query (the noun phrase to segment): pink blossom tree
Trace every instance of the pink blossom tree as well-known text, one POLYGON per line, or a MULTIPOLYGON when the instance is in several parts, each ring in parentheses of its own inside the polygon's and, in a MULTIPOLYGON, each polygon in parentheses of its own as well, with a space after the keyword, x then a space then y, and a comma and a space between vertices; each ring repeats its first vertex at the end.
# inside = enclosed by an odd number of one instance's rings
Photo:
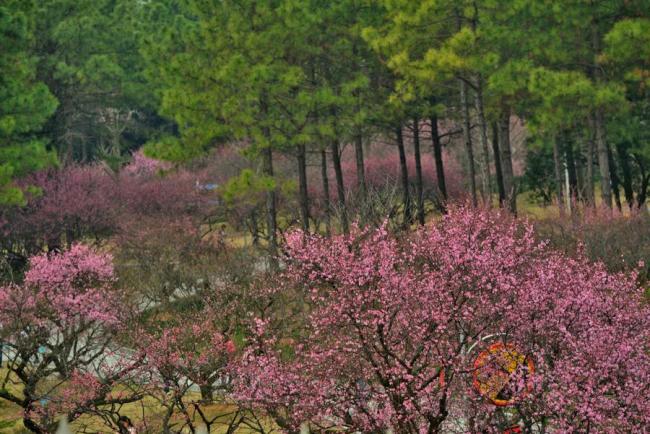
POLYGON ((113 289, 115 278, 110 256, 96 252, 86 246, 77 244, 62 253, 42 254, 30 258, 29 267, 22 283, 0 287, 0 339, 7 370, 0 386, 0 398, 23 408, 23 425, 31 431, 38 433, 53 432, 56 417, 64 413, 71 422, 85 413, 96 411, 103 406, 131 401, 140 397, 131 395, 112 395, 113 384, 131 373, 137 360, 132 362, 118 357, 114 345, 114 335, 123 325, 128 312, 120 294, 113 289))
POLYGON ((352 235, 327 238, 296 233, 288 238, 287 277, 306 292, 308 317, 287 358, 276 336, 267 336, 248 352, 239 370, 235 397, 249 406, 263 408, 287 431, 295 431, 302 422, 309 421, 313 428, 334 426, 347 431, 375 432, 391 428, 398 433, 475 432, 501 432, 516 424, 525 432, 639 432, 650 424, 650 312, 633 277, 609 274, 602 265, 588 262, 583 256, 569 258, 536 241, 531 226, 501 213, 455 208, 439 222, 400 239, 384 229, 355 231, 352 235), (506 407, 498 407, 474 387, 477 356, 497 341, 533 363, 535 370, 515 370, 499 393, 512 391, 506 407))
POLYGON ((209 430, 213 425, 227 423, 233 430, 241 420, 240 412, 235 408, 227 408, 215 415, 206 411, 206 407, 213 404, 229 390, 230 384, 228 365, 235 355, 237 350, 234 342, 223 334, 214 319, 221 316, 207 309, 197 313, 184 313, 177 316, 171 321, 156 321, 154 325, 136 333, 137 346, 136 350, 142 355, 143 362, 139 369, 139 379, 147 395, 155 400, 163 410, 161 415, 156 415, 162 431, 166 433, 195 432, 199 424, 205 425, 209 430))

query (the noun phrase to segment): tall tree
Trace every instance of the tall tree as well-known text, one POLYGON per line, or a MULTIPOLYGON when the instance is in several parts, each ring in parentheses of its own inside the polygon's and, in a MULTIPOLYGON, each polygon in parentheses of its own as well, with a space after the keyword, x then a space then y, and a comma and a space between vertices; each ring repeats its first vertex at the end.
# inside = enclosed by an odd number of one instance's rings
POLYGON ((48 136, 62 161, 88 161, 98 158, 104 158, 116 163, 122 162, 121 156, 137 148, 158 130, 169 126, 155 114, 156 106, 151 84, 144 77, 144 62, 139 50, 140 31, 151 27, 142 14, 143 3, 126 0, 45 0, 37 2, 34 15, 38 37, 33 48, 39 59, 37 66, 38 77, 47 84, 60 103, 56 111, 45 127, 48 136))
POLYGON ((55 161, 55 156, 46 149, 46 141, 41 133, 42 127, 57 106, 57 102, 44 83, 36 78, 36 59, 31 52, 35 41, 33 17, 35 5, 32 1, 9 0, 0 4, 0 205, 24 203, 23 190, 14 183, 15 178, 20 177, 31 171, 41 168, 55 161))

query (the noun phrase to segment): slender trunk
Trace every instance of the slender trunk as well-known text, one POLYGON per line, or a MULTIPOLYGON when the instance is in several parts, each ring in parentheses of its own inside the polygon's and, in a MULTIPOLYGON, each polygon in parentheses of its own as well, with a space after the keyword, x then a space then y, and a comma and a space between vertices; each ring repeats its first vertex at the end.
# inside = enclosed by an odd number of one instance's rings
POLYGON ((470 181, 470 189, 472 200, 472 204, 474 207, 478 206, 476 180, 476 173, 475 166, 471 133, 471 121, 469 109, 468 94, 467 84, 464 80, 460 80, 460 100, 462 116, 462 122, 463 136, 468 162, 468 169, 470 181))
POLYGON ((330 210, 331 208, 330 201, 329 182, 327 166, 327 156, 324 148, 321 152, 321 172, 323 187, 323 207, 325 224, 326 234, 329 237, 331 234, 331 223, 330 210))
POLYGON ((355 148, 356 172, 357 178, 357 187, 360 194, 362 198, 365 198, 366 192, 365 167, 364 161, 363 146, 363 139, 360 133, 355 138, 354 144, 355 148))
POLYGON ((491 195, 489 167, 490 169, 488 137, 487 124, 484 111, 482 85, 483 87, 482 77, 478 74, 476 81, 475 104, 479 130, 479 138, 481 146, 482 159, 481 170, 482 194, 483 200, 486 206, 491 207, 492 203, 491 195))
MULTIPOLYGON (((603 202, 608 208, 612 208, 611 174, 610 170, 608 154, 608 145, 606 141, 605 124, 604 114, 602 108, 596 108, 594 115, 594 124, 596 147, 598 158, 601 182, 601 190, 603 202)), ((597 57, 600 53, 600 36, 597 19, 594 17, 591 24, 592 48, 594 55, 592 70, 593 78, 597 85, 602 81, 602 71, 598 63, 597 57)))
POLYGON ((620 196, 620 192, 619 188, 620 182, 618 176, 614 159, 612 154, 611 149, 608 148, 608 161, 610 169, 611 183, 614 201, 618 210, 621 211, 622 207, 620 196))
MULTIPOLYGON (((266 195, 267 227, 270 256, 270 265, 272 269, 276 269, 278 265, 277 260, 277 221, 276 198, 276 193, 274 189, 268 191, 266 195)), ((265 176, 270 177, 274 177, 272 150, 268 146, 262 150, 263 158, 263 171, 265 176)))
POLYGON ((648 187, 650 183, 650 175, 647 175, 642 178, 642 182, 639 189, 639 193, 637 196, 637 205, 639 209, 645 209, 646 205, 645 204, 647 196, 647 193, 648 187))
POLYGON ((506 205, 506 198, 504 186, 502 169, 501 165, 499 140, 498 135, 499 126, 497 122, 492 122, 492 133, 493 131, 492 143, 495 166, 495 170, 496 180, 498 190, 499 198, 499 202, 500 206, 505 207, 506 205))
MULTIPOLYGON (((278 246, 277 239, 277 222, 276 193, 275 188, 270 190, 266 194, 266 209, 267 231, 269 246, 269 265, 271 270, 276 270, 278 267, 277 250, 278 246)), ((263 173, 266 177, 273 178, 274 174, 273 163, 273 158, 270 140, 271 136, 269 128, 265 126, 262 130, 263 137, 267 142, 262 150, 263 165, 262 169, 263 173)), ((264 118, 268 116, 268 108, 265 95, 261 97, 260 104, 260 110, 264 118)))
POLYGON ((637 196, 637 208, 644 210, 647 208, 645 204, 647 196, 647 192, 650 182, 650 174, 646 175, 645 172, 642 177, 642 181, 637 196))
POLYGON ((505 108, 502 113, 499 122, 499 130, 498 135, 500 155, 497 157, 495 153, 495 159, 499 159, 501 162, 505 199, 511 212, 516 214, 516 205, 517 187, 514 180, 514 174, 512 160, 512 156, 510 136, 510 108, 505 108))
POLYGON ((567 167, 568 175, 570 198, 573 200, 577 198, 578 190, 577 174, 573 149, 573 145, 571 141, 567 140, 565 143, 565 155, 567 167))
POLYGON ((420 124, 419 119, 415 118, 413 122, 413 136, 414 152, 416 175, 416 191, 417 213, 417 218, 420 225, 424 225, 425 219, 423 189, 422 169, 421 160, 419 126, 420 124))
POLYGON ((641 178, 641 182, 637 194, 637 205, 639 209, 646 210, 647 208, 645 205, 647 191, 650 181, 650 173, 647 172, 644 162, 643 157, 633 152, 633 157, 639 168, 641 178))
POLYGON ((593 130, 593 124, 590 120, 590 125, 592 128, 591 135, 585 143, 586 165, 585 194, 585 201, 588 206, 595 206, 594 176, 594 157, 595 133, 593 130))
POLYGON ((253 210, 251 214, 251 222, 252 242, 253 246, 255 246, 259 245, 259 227, 257 217, 257 211, 253 210))
POLYGON ((598 110, 595 116, 595 122, 594 120, 596 139, 596 145, 598 156, 598 160, 601 182, 601 189, 603 202, 608 208, 612 207, 611 175, 608 155, 608 147, 605 138, 602 110, 598 110))
POLYGON ((405 226, 412 222, 411 206, 411 202, 409 188, 409 184, 407 162, 401 125, 398 125, 395 130, 399 155, 401 180, 403 192, 404 222, 405 226))
MULTIPOLYGON (((363 147, 363 136, 361 127, 357 124, 356 128, 357 130, 354 138, 355 156, 356 164, 357 186, 358 190, 362 199, 365 201, 367 190, 365 175, 365 169, 363 147)), ((362 104, 359 90, 354 90, 352 94, 355 99, 355 114, 359 117, 361 110, 361 106, 362 104)), ((355 59, 359 59, 357 43, 356 42, 352 44, 352 52, 355 59)), ((362 71, 361 65, 355 62, 355 68, 358 72, 362 71)))
POLYGON ((557 199, 560 215, 564 215, 563 193, 562 178, 562 172, 560 156, 559 142, 557 137, 553 137, 553 148, 554 170, 556 187, 556 191, 557 199))
POLYGON ((585 189, 585 170, 583 157, 581 153, 581 149, 579 144, 577 144, 574 154, 575 158, 574 158, 576 170, 577 194, 578 200, 584 201, 585 189))
POLYGON ((330 145, 331 147, 332 159, 335 172, 338 202, 342 232, 347 235, 349 232, 349 228, 347 212, 345 201, 345 193, 343 176, 339 151, 339 145, 337 141, 333 140, 330 145))
POLYGON ((447 198, 447 194, 443 160, 442 157, 442 149, 438 127, 438 119, 436 115, 430 117, 431 127, 432 150, 434 158, 438 189, 440 193, 443 205, 447 198))
POLYGON ((623 176, 623 187, 625 198, 629 208, 633 208, 634 204, 634 195, 632 183, 632 179, 630 167, 629 162, 629 156, 626 148, 626 144, 619 143, 617 146, 617 151, 623 176))
POLYGON ((297 154, 299 181, 299 193, 300 213, 302 230, 307 234, 309 231, 309 203, 307 179, 306 168, 306 149, 304 144, 298 145, 297 154))

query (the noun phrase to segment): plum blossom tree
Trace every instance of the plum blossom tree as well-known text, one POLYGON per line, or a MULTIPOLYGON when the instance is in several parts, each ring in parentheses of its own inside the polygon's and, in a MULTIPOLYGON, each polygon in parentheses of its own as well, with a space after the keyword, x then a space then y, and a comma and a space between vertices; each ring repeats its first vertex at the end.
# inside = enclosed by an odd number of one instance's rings
POLYGON ((207 426, 208 431, 213 425, 227 423, 231 432, 239 423, 241 418, 239 410, 228 408, 216 414, 206 412, 205 407, 215 403, 215 393, 220 391, 223 396, 229 387, 228 364, 237 351, 233 341, 224 336, 213 319, 218 315, 208 309, 198 314, 187 314, 175 319, 174 323, 159 323, 151 330, 138 332, 138 351, 142 354, 144 362, 140 368, 140 381, 144 381, 144 390, 163 407, 162 417, 158 416, 162 431, 166 433, 177 433, 184 432, 188 429, 195 433, 199 424, 207 426), (201 395, 197 397, 195 388, 199 389, 201 395))
POLYGON ((245 404, 264 409, 287 431, 297 431, 300 424, 308 420, 313 429, 333 427, 344 431, 376 432, 390 428, 396 433, 501 432, 517 424, 523 432, 640 432, 650 424, 650 312, 633 277, 608 273, 602 265, 590 263, 581 255, 571 259, 548 248, 544 242, 536 241, 531 224, 497 212, 454 208, 439 222, 400 238, 383 229, 355 230, 351 235, 326 238, 296 233, 288 237, 286 276, 306 293, 308 317, 288 355, 277 336, 266 336, 263 325, 256 327, 259 344, 252 346, 239 368, 235 396, 245 404), (477 376, 477 356, 496 342, 532 363, 535 368, 514 370, 496 392, 512 392, 506 406, 498 407, 472 384, 477 376))
POLYGON ((85 413, 95 411, 102 406, 136 400, 138 396, 112 393, 113 385, 131 373, 137 361, 118 360, 112 345, 115 334, 123 326, 128 309, 119 293, 113 289, 115 278, 110 255, 99 253, 84 245, 76 244, 64 252, 38 255, 30 258, 29 267, 22 283, 0 287, 0 338, 7 371, 0 383, 0 398, 23 408, 23 425, 34 433, 53 432, 55 425, 55 417, 65 413, 69 421, 74 421, 85 413))
POLYGON ((124 240, 130 237, 137 238, 142 226, 157 226, 174 225, 189 219, 194 226, 199 226, 206 213, 209 198, 197 190, 195 183, 202 175, 183 170, 174 170, 168 165, 146 157, 139 152, 134 154, 133 160, 117 174, 103 164, 72 165, 61 168, 41 171, 19 181, 19 185, 31 185, 40 191, 36 194, 26 194, 27 202, 23 207, 0 207, 0 250, 16 263, 15 269, 20 270, 26 263, 28 257, 43 251, 64 248, 80 240, 100 242, 117 234, 124 240))

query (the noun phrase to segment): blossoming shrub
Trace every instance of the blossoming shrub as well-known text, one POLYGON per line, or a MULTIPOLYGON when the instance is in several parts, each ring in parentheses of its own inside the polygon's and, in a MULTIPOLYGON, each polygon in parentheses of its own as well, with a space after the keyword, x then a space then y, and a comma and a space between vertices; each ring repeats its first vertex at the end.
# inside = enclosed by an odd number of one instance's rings
POLYGON ((211 318, 219 316, 206 310, 197 314, 185 314, 170 321, 159 321, 136 333, 135 351, 142 356, 142 363, 138 370, 138 383, 143 393, 159 407, 159 411, 141 421, 151 429, 158 421, 161 432, 182 433, 188 430, 195 431, 200 423, 209 427, 228 421, 236 426, 238 416, 227 408, 216 415, 206 409, 216 404, 228 387, 228 377, 226 369, 230 358, 235 354, 236 348, 233 341, 225 337, 211 318))
POLYGON ((258 322, 255 342, 239 366, 236 396, 243 404, 265 408, 285 430, 294 431, 305 420, 316 426, 370 432, 391 428, 398 433, 444 432, 501 432, 517 423, 525 432, 640 432, 650 424, 650 310, 643 302, 634 277, 608 273, 603 265, 590 263, 584 256, 568 257, 535 240, 532 226, 499 213, 456 208, 437 223, 400 239, 383 229, 355 231, 352 235, 327 238, 296 233, 289 237, 286 276, 306 293, 308 318, 302 330, 294 331, 290 353, 279 344, 281 338, 264 329, 264 321, 258 322), (478 393, 475 382, 477 357, 496 343, 513 349, 514 358, 521 357, 518 369, 511 368, 502 383, 491 385, 494 393, 505 394, 505 408, 494 405, 489 393, 478 393))
POLYGON ((109 396, 115 382, 127 376, 131 370, 128 361, 118 362, 111 345, 116 332, 123 326, 129 308, 122 303, 122 297, 113 288, 115 277, 110 256, 94 251, 85 245, 73 245, 70 250, 59 253, 43 254, 32 257, 23 282, 0 287, 0 340, 7 371, 0 382, 0 398, 23 408, 23 425, 31 431, 41 433, 54 431, 55 419, 64 413, 71 421, 110 402, 116 405, 134 399, 128 396, 113 397, 109 396))
POLYGON ((34 174, 23 182, 36 187, 41 191, 29 196, 27 205, 23 207, 5 207, 0 209, 0 263, 4 262, 5 256, 15 259, 14 270, 21 271, 26 264, 28 257, 43 251, 60 249, 79 241, 103 241, 118 234, 137 237, 129 233, 146 219, 176 223, 191 220, 195 227, 199 226, 208 205, 209 197, 196 188, 197 177, 185 170, 162 172, 170 167, 136 153, 133 161, 118 174, 99 164, 70 166, 55 170, 47 170, 34 174))

